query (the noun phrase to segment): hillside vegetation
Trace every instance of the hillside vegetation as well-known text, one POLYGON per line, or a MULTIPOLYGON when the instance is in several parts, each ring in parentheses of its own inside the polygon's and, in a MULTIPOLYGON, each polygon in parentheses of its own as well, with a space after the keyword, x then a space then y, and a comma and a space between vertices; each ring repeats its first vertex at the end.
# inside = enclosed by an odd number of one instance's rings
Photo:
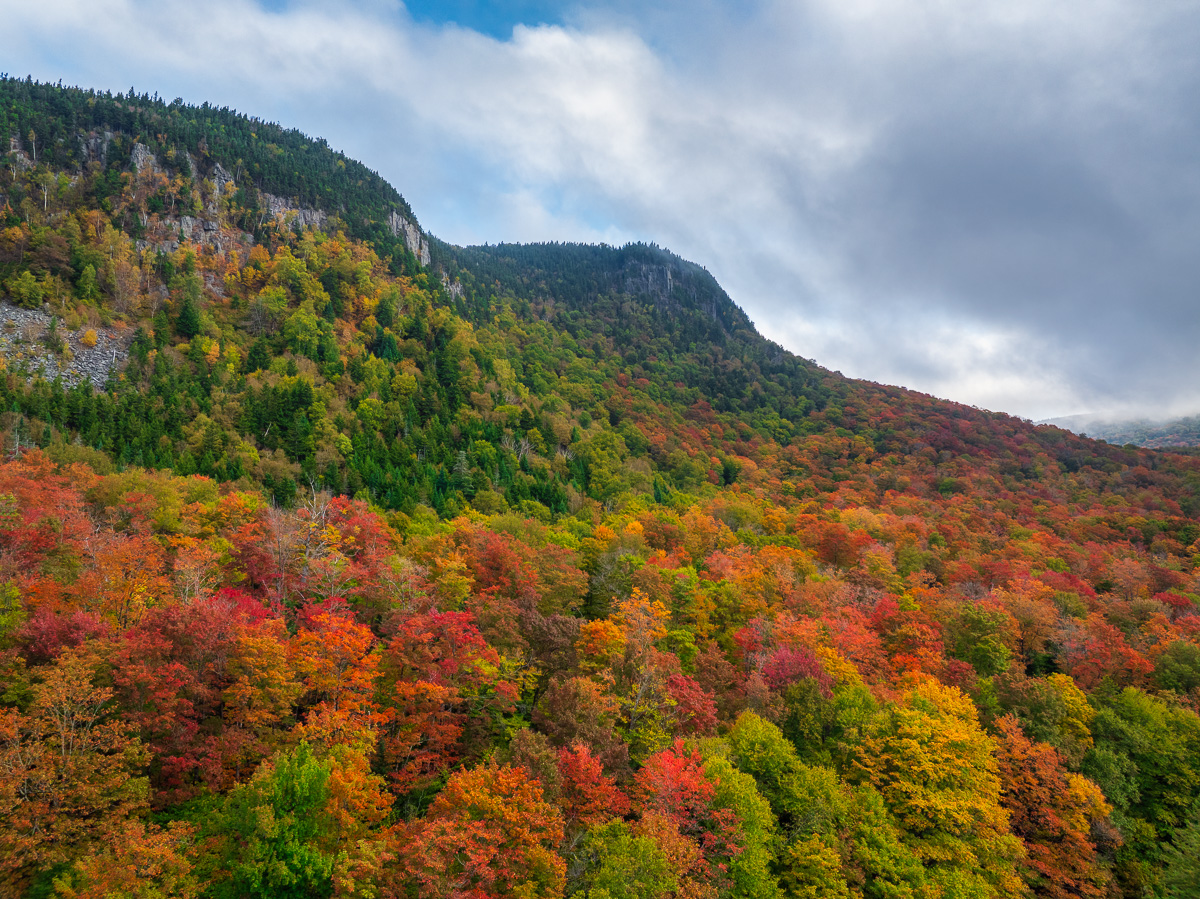
POLYGON ((0 885, 16 896, 704 897, 942 899, 1193 896, 1200 853, 1200 458, 1104 443, 904 390, 847 379, 765 341, 705 270, 655 246, 506 245, 460 249, 420 235, 407 203, 374 173, 305 136, 225 110, 0 79, 0 133, 11 138, 0 180, 0 289, 11 305, 49 312, 55 326, 4 344, 70 359, 90 331, 128 354, 103 388, 46 379, 9 351, 0 389, 0 885))

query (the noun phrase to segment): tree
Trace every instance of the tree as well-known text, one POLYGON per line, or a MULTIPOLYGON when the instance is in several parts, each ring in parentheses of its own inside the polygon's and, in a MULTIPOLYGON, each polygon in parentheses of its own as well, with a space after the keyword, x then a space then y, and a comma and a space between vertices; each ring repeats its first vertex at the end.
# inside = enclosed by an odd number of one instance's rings
POLYGON ((333 895, 333 878, 337 860, 335 852, 337 835, 328 817, 330 766, 316 759, 307 743, 262 766, 249 783, 237 786, 228 796, 214 829, 218 841, 213 877, 220 877, 219 871, 229 872, 226 880, 213 884, 216 895, 234 897, 328 897, 333 895))
POLYGON ((1011 643, 1015 642, 1016 621, 1003 609, 976 604, 966 604, 959 611, 957 616, 947 628, 947 654, 962 661, 969 662, 980 677, 990 677, 1008 669, 1011 659, 1011 643))
POLYGON ((89 536, 84 545, 90 565, 70 587, 69 592, 81 606, 105 616, 120 632, 138 623, 148 611, 161 603, 170 593, 170 583, 164 572, 165 564, 160 544, 147 534, 122 534, 107 529, 89 536))
POLYGON ((558 751, 558 769, 565 828, 569 839, 581 832, 601 824, 615 817, 624 817, 630 810, 630 799, 616 786, 615 779, 604 774, 599 761, 585 744, 580 743, 558 751))
POLYGON ((581 892, 588 899, 662 899, 678 895, 679 875, 666 852, 651 836, 636 833, 625 821, 614 820, 590 832, 583 850, 586 866, 580 877, 581 892))
POLYGON ((738 818, 733 810, 719 801, 717 795, 719 785, 716 778, 708 775, 704 761, 698 749, 690 749, 678 739, 671 747, 650 757, 636 775, 634 791, 635 806, 641 813, 661 816, 678 830, 679 835, 693 842, 701 852, 703 877, 720 891, 729 891, 734 885, 730 868, 744 850, 744 836, 740 831, 738 818))
POLYGON ((675 733, 683 735, 710 735, 715 732, 717 724, 717 711, 713 695, 702 689, 694 678, 681 674, 672 674, 667 679, 667 693, 674 705, 675 733))
POLYGON ((1164 886, 1170 899, 1196 899, 1200 894, 1200 815, 1194 814, 1186 826, 1177 831, 1172 845, 1166 848, 1163 857, 1164 886))
POLYGON ((93 300, 98 296, 99 288, 97 283, 96 270, 93 264, 87 263, 81 272, 77 286, 77 291, 81 299, 88 300, 93 300))
POLYGON ((1090 726, 1095 713, 1086 696, 1069 675, 1057 673, 1045 678, 1026 678, 1020 675, 1011 675, 996 679, 995 685, 997 696, 1002 706, 1017 716, 1023 731, 1036 741, 1051 745, 1059 752, 1070 767, 1077 767, 1093 744, 1090 726))
MULTIPOLYGON (((155 757, 153 780, 157 802, 190 798, 202 785, 219 790, 231 775, 218 749, 220 744, 205 724, 221 718, 222 693, 228 686, 226 665, 234 651, 240 621, 216 598, 186 606, 176 603, 152 610, 133 628, 125 632, 114 654, 114 682, 127 721, 135 727, 155 757)), ((230 770, 238 764, 236 757, 230 760, 230 770)))
POLYGON ((398 793, 428 787, 442 777, 445 771, 480 752, 500 724, 500 717, 511 710, 519 692, 511 670, 485 641, 467 612, 433 612, 404 618, 384 650, 381 679, 381 694, 388 719, 381 741, 380 752, 388 774, 398 793))
POLYGON ((783 853, 780 863, 782 869, 781 884, 788 899, 850 899, 851 893, 842 872, 842 860, 835 847, 823 837, 816 835, 796 840, 783 853))
POLYGON ((1108 878, 1091 837, 1092 833, 1115 832, 1107 818, 1111 810, 1096 785, 1065 770, 1061 758, 1052 747, 1032 742, 1024 735, 1014 717, 1006 716, 996 721, 998 771, 1003 789, 1002 802, 1010 814, 1012 832, 1024 841, 1027 856, 1023 865, 1027 881, 1035 895, 1063 899, 1074 897, 1099 897, 1105 894, 1108 878))
POLYGON ((20 307, 35 309, 41 305, 45 293, 44 285, 36 279, 30 271, 24 271, 18 276, 8 280, 5 285, 8 292, 20 307))
POLYGON ((109 899, 118 895, 124 899, 191 899, 200 895, 201 886, 194 875, 187 854, 194 836, 194 827, 182 822, 171 822, 166 829, 132 820, 120 833, 111 845, 100 847, 76 863, 71 870, 54 881, 57 895, 63 899, 109 899))
POLYGON ((0 710, 0 879, 15 893, 35 869, 74 862, 98 846, 115 844, 131 816, 147 809, 148 783, 139 773, 147 758, 144 748, 115 713, 111 688, 93 686, 92 672, 99 659, 87 646, 64 651, 32 690, 32 703, 27 714, 11 709, 0 710))
POLYGON ((779 728, 752 712, 745 712, 738 718, 728 736, 731 757, 740 769, 754 778, 762 794, 769 802, 785 828, 790 828, 812 814, 814 805, 804 793, 803 784, 806 768, 800 760, 793 745, 784 737, 779 728))
POLYGON ((1182 640, 1177 640, 1168 645, 1156 661, 1154 676, 1156 682, 1163 690, 1171 690, 1183 695, 1200 693, 1200 645, 1182 640))
POLYGON ((1143 870, 1155 863, 1158 848, 1191 814, 1200 784, 1200 718, 1191 709, 1161 700, 1130 686, 1118 693, 1108 692, 1092 699, 1098 707, 1092 728, 1096 746, 1085 756, 1080 770, 1101 786, 1106 796, 1129 823, 1125 828, 1126 844, 1117 865, 1117 876, 1142 878, 1153 874, 1132 874, 1132 869, 1143 870))
POLYGON ((239 782, 288 737, 288 726, 292 723, 293 705, 303 690, 288 659, 288 636, 283 619, 268 619, 264 621, 241 625, 230 649, 226 671, 228 683, 222 693, 222 716, 224 728, 220 741, 221 752, 228 775, 239 782))
POLYGON ((778 895, 778 886, 770 870, 776 834, 776 821, 768 802, 760 794, 753 778, 738 769, 720 753, 721 748, 705 760, 704 773, 715 785, 713 800, 714 806, 727 810, 733 815, 738 833, 738 850, 729 863, 730 895, 749 899, 775 899, 778 895))
POLYGON ((801 896, 842 896, 849 884, 854 884, 854 894, 875 899, 895 899, 924 895, 925 879, 921 862, 902 841, 902 835, 879 794, 868 784, 853 788, 841 782, 831 769, 804 764, 791 744, 775 726, 752 713, 743 713, 729 734, 730 756, 740 769, 751 775, 779 818, 783 846, 776 865, 785 894, 801 896))
POLYGON ((288 345, 295 353, 315 359, 317 354, 323 332, 329 327, 314 314, 312 301, 305 301, 283 324, 283 334, 288 345))
POLYGON ((402 884, 424 897, 474 897, 481 898, 519 896, 529 899, 560 896, 565 885, 565 863, 554 851, 563 836, 563 820, 558 810, 544 801, 540 784, 522 768, 490 764, 455 773, 433 803, 425 819, 412 824, 397 872, 402 884))
POLYGON ((179 336, 189 340, 197 336, 201 329, 201 322, 198 304, 189 291, 182 300, 175 322, 175 331, 179 336))
POLYGON ((353 743, 364 739, 373 744, 376 727, 384 720, 374 700, 375 686, 380 660, 375 638, 368 628, 356 622, 346 609, 322 609, 309 617, 309 626, 299 633, 290 648, 292 663, 303 679, 304 687, 316 702, 304 723, 303 730, 305 737, 315 744, 353 743))
POLYGON ((1000 804, 1000 784, 991 741, 978 725, 974 705, 960 690, 924 680, 904 694, 902 701, 885 709, 855 757, 859 778, 875 787, 902 828, 906 842, 925 865, 931 881, 948 889, 965 889, 984 897, 1018 897, 1024 890, 1015 866, 1022 854, 1021 845, 1009 832, 1008 815, 1000 804))
POLYGON ((629 750, 616 731, 620 715, 620 704, 603 682, 584 677, 554 679, 533 714, 535 724, 556 747, 565 748, 580 744, 586 745, 609 772, 626 772, 629 766, 629 750))

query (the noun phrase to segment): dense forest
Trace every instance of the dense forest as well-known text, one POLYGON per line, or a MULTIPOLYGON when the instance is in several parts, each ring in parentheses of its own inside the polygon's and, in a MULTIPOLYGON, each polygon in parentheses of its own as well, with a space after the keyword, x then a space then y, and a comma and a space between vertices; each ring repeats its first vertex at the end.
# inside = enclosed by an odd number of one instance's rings
POLYGON ((430 238, 428 261, 394 218, 416 219, 393 187, 320 141, 227 110, 1 79, 0 120, 8 148, 0 175, 0 293, 7 304, 48 318, 48 329, 13 334, 0 388, 0 895, 39 897, 579 897, 583 899, 951 899, 1197 896, 1200 875, 1200 457, 1104 443, 897 388, 846 379, 764 340, 706 270, 653 245, 455 247, 430 238), (119 336, 129 351, 102 388, 39 375, 33 349, 71 362, 62 331, 119 336))

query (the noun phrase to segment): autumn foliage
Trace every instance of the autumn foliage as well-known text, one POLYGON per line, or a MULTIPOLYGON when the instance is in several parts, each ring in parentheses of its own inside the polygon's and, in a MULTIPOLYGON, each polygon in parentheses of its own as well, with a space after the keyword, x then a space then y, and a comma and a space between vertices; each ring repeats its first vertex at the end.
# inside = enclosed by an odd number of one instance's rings
POLYGON ((1200 809, 1200 458, 1106 444, 895 388, 848 380, 766 343, 706 272, 653 246, 440 247, 430 268, 380 218, 405 207, 398 194, 324 145, 233 113, 0 80, 0 121, 38 122, 40 159, 30 158, 23 126, 0 173, 0 285, 128 339, 128 361, 105 389, 69 388, 4 368, 0 385, 0 895, 76 897, 494 897, 838 899, 1169 899, 1190 894, 1200 809), (100 137, 69 131, 104 114, 115 132, 107 165, 75 158, 100 137), (284 196, 330 206, 324 228, 301 227, 284 196), (155 166, 121 167, 137 144, 155 155, 155 166))

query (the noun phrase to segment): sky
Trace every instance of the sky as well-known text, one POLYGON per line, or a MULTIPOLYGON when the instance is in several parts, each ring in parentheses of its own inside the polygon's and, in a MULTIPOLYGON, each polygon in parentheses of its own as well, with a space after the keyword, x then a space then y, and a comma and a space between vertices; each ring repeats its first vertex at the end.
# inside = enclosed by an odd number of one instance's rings
POLYGON ((406 198, 425 230, 456 244, 510 241, 654 242, 707 267, 765 335, 799 355, 844 373, 1035 419, 1083 413, 1149 417, 1200 412, 1200 4, 1193 0, 598 0, 567 3, 291 0, 0 0, 0 71, 41 80, 223 105, 315 135, 386 176, 406 198))

